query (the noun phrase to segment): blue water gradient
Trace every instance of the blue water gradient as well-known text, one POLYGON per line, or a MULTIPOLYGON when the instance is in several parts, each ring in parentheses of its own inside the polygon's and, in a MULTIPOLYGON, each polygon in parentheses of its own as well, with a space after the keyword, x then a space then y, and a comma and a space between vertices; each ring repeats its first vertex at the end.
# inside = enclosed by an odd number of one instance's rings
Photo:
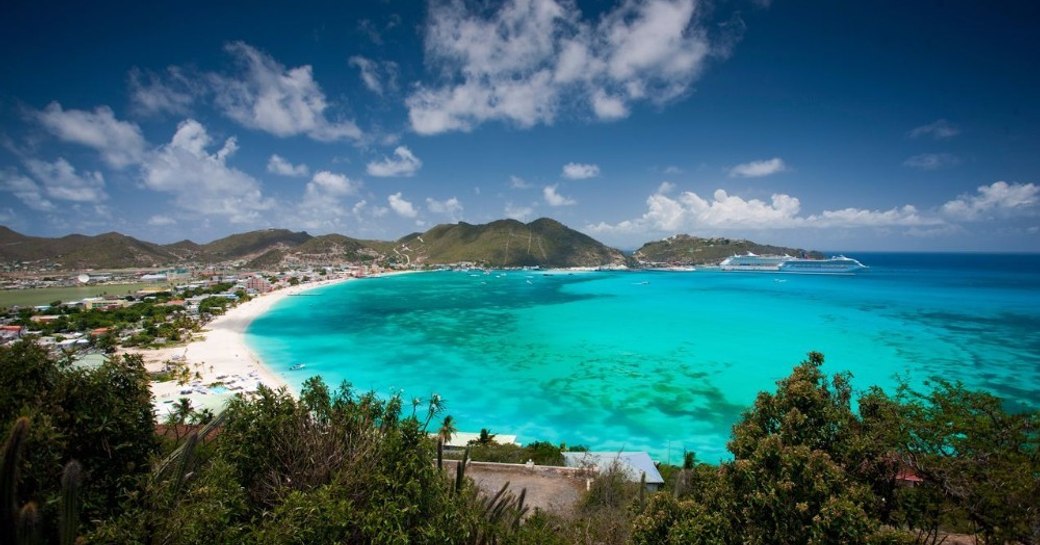
POLYGON ((546 440, 609 450, 647 450, 660 459, 678 462, 685 448, 710 461, 725 459, 730 428, 761 390, 771 390, 811 349, 825 353, 827 372, 851 371, 856 389, 877 385, 893 390, 898 375, 917 385, 935 375, 994 392, 1014 407, 1040 409, 1040 255, 918 254, 853 254, 872 268, 853 276, 711 272, 607 272, 547 275, 540 272, 501 271, 486 275, 462 272, 440 272, 367 279, 318 289, 283 301, 249 327, 247 339, 268 365, 297 385, 317 373, 334 385, 347 380, 356 388, 386 394, 402 391, 406 399, 440 393, 461 430, 518 434, 521 441, 546 440), (296 362, 306 362, 303 370, 288 369, 296 362))

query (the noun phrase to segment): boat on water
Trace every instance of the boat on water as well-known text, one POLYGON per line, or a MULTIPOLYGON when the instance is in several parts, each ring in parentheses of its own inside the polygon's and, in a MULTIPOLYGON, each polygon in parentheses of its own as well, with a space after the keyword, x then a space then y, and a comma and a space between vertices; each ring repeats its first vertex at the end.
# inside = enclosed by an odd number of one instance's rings
POLYGON ((719 265, 721 270, 726 271, 753 271, 778 272, 780 266, 783 262, 795 259, 794 257, 787 255, 759 255, 749 252, 744 255, 735 255, 725 259, 719 265))
POLYGON ((840 255, 825 259, 793 259, 785 261, 779 266, 779 272, 789 273, 812 274, 849 274, 868 268, 857 260, 840 255))
POLYGON ((806 274, 849 274, 868 268, 857 260, 840 255, 825 259, 813 259, 797 258, 787 255, 758 255, 748 252, 746 255, 732 256, 720 262, 720 270, 730 272, 736 271, 757 272, 772 272, 806 274))
POLYGON ((292 370, 299 370, 304 368, 306 364, 302 363, 297 363, 292 365, 289 369, 292 370))

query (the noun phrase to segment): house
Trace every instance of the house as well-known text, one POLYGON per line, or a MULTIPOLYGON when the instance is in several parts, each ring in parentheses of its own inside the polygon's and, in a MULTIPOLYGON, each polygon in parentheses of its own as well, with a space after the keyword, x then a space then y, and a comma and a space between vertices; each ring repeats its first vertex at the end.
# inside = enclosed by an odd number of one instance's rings
POLYGON ((268 293, 274 289, 271 283, 266 279, 259 275, 254 275, 243 282, 244 287, 248 290, 251 290, 257 293, 268 293))
POLYGON ((21 325, 4 325, 0 327, 0 341, 19 338, 27 331, 21 325))
POLYGON ((601 473, 615 466, 622 471, 630 482, 640 482, 645 474, 645 486, 648 491, 656 491, 664 485, 664 480, 653 461, 647 452, 615 452, 607 451, 603 452, 563 452, 566 467, 590 468, 597 473, 601 473))

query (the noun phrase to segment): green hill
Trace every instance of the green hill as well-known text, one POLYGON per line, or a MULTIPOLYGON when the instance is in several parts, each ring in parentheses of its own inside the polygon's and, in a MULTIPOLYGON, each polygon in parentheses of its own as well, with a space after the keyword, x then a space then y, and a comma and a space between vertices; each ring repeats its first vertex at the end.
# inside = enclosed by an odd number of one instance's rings
POLYGON ((439 225, 421 234, 415 233, 400 239, 397 246, 392 249, 393 257, 408 263, 434 264, 468 262, 495 267, 541 266, 548 267, 571 267, 625 264, 625 258, 619 251, 609 247, 552 219, 543 218, 527 224, 514 220, 500 220, 481 225, 464 223, 439 225))
POLYGON ((732 255, 747 253, 823 257, 821 253, 724 238, 703 238, 681 235, 645 244, 629 260, 621 253, 548 217, 525 223, 510 219, 475 225, 464 222, 438 225, 422 233, 412 233, 396 241, 361 240, 339 234, 313 235, 284 229, 266 229, 231 235, 202 245, 188 240, 165 245, 155 244, 117 233, 90 236, 74 234, 59 238, 28 237, 0 225, 0 263, 28 262, 56 266, 65 269, 95 269, 142 268, 176 265, 239 262, 249 268, 268 270, 296 266, 324 266, 347 262, 399 263, 409 265, 435 265, 467 262, 489 267, 595 267, 655 263, 714 264, 732 255))
POLYGON ((294 248, 311 240, 312 236, 305 232, 295 232, 284 229, 266 229, 231 235, 200 246, 204 256, 214 261, 245 259, 257 256, 273 249, 279 249, 294 248))
POLYGON ((789 255, 799 257, 825 258, 821 252, 762 244, 742 239, 738 240, 723 238, 704 238, 681 234, 658 241, 646 243, 632 255, 639 263, 668 263, 692 265, 716 264, 728 257, 745 253, 789 255))
POLYGON ((168 251, 162 246, 117 233, 112 232, 94 236, 88 236, 75 234, 59 238, 47 238, 26 236, 0 226, 0 262, 44 262, 57 265, 64 269, 153 267, 180 261, 179 257, 168 251))

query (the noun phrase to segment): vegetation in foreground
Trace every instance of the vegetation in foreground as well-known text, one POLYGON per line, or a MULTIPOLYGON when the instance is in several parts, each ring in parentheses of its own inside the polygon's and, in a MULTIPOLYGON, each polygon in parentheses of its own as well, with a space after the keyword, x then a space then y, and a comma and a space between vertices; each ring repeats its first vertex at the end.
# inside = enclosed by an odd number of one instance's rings
POLYGON ((282 391, 262 390, 254 399, 234 399, 223 414, 182 440, 172 441, 156 436, 145 374, 138 358, 115 358, 94 371, 65 368, 31 342, 0 348, 0 413, 5 441, 0 472, 0 542, 9 543, 153 543, 381 543, 605 543, 609 544, 940 543, 943 530, 973 533, 984 543, 1040 543, 1040 450, 1038 414, 1008 414, 997 398, 941 381, 925 395, 904 389, 890 396, 874 388, 859 397, 856 412, 848 375, 828 377, 821 372, 822 356, 814 353, 778 385, 775 393, 763 392, 734 428, 729 448, 735 459, 717 466, 698 464, 691 454, 682 468, 663 468, 669 483, 663 492, 650 494, 615 471, 601 474, 571 513, 527 512, 521 491, 488 497, 463 476, 446 475, 435 466, 435 446, 426 433, 443 405, 403 407, 400 398, 385 400, 311 379, 297 400, 282 391), (905 484, 907 474, 921 478, 915 486, 905 484))

